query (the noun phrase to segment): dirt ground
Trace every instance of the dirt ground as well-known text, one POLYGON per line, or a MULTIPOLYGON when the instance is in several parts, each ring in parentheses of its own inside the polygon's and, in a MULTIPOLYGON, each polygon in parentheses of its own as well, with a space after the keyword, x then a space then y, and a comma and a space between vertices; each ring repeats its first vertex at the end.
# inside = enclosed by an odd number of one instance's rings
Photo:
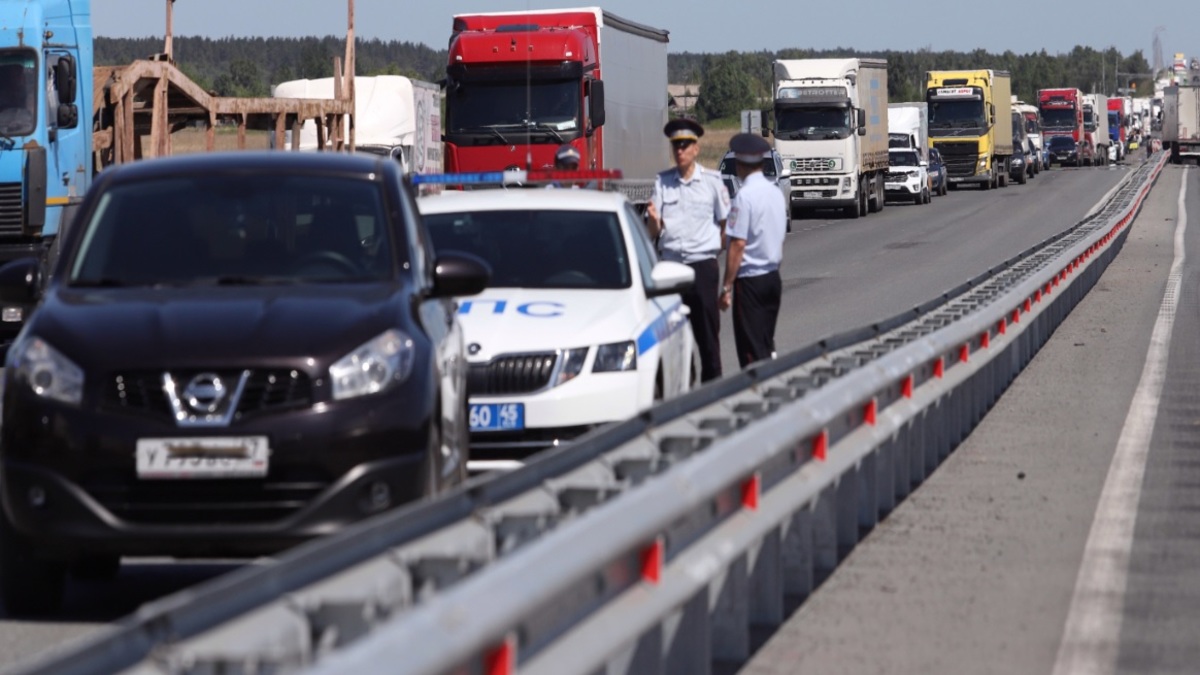
MULTIPOLYGON (((171 137, 173 154, 188 154, 206 152, 206 134, 204 129, 187 128, 174 133, 171 137)), ((215 143, 217 150, 237 150, 237 133, 236 128, 219 128, 216 134, 215 143)), ((270 141, 270 133, 263 131, 247 131, 246 138, 246 149, 268 149, 270 141)), ((144 140, 144 147, 149 148, 149 140, 147 136, 144 140)))

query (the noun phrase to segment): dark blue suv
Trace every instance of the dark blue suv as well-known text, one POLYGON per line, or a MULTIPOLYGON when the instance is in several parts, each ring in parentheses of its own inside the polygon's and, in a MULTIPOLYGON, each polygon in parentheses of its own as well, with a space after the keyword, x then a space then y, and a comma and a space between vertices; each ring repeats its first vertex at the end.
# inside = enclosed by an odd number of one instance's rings
POLYGON ((948 191, 948 173, 944 162, 939 150, 932 148, 928 150, 928 165, 927 170, 932 186, 932 194, 942 196, 946 195, 948 191))

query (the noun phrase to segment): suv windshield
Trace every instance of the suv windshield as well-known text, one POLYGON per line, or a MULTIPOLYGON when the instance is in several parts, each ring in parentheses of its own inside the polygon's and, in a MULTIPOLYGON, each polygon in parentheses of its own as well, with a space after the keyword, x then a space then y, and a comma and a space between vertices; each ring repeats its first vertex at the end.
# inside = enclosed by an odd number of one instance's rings
POLYGON ((27 135, 33 132, 36 127, 37 93, 37 62, 35 53, 27 50, 0 51, 0 136, 12 136, 27 135))
POLYGON ((890 166, 906 166, 904 167, 918 166, 920 161, 916 153, 911 151, 903 151, 901 152, 893 151, 889 153, 889 162, 890 166))
POLYGON ((515 210, 425 214, 423 218, 430 232, 436 250, 457 250, 475 254, 490 263, 493 272, 489 287, 610 289, 630 287, 629 261, 617 214, 609 212, 542 210, 515 210))
MULTIPOLYGON (((727 154, 719 165, 718 172, 723 175, 736 176, 736 161, 732 154, 727 154)), ((773 178, 777 175, 775 162, 773 157, 773 153, 766 155, 765 161, 762 164, 762 172, 765 178, 773 178)))
POLYGON ((101 197, 86 224, 80 247, 70 269, 69 284, 83 286, 134 286, 374 281, 392 278, 396 269, 381 184, 357 179, 314 175, 286 176, 237 173, 162 178, 115 186, 101 197))

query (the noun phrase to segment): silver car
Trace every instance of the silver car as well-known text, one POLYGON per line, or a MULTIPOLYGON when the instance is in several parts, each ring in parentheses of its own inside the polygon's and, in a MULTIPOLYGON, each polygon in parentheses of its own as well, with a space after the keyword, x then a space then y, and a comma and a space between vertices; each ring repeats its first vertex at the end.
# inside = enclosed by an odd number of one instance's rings
MULTIPOLYGON (((763 175, 769 181, 777 185, 784 197, 786 204, 790 204, 790 171, 786 168, 782 159, 778 152, 772 149, 769 154, 765 154, 766 160, 763 165, 763 175)), ((734 154, 731 150, 723 157, 718 170, 731 198, 736 195, 741 183, 736 174, 736 162, 734 154)), ((790 217, 788 218, 787 232, 791 231, 790 217)))

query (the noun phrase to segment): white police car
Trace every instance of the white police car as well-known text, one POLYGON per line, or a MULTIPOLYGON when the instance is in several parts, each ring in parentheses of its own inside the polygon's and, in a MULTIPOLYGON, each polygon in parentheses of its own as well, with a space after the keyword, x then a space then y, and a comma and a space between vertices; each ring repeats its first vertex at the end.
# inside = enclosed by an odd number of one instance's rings
POLYGON ((619 193, 574 189, 491 189, 447 192, 420 197, 418 203, 436 250, 458 250, 476 254, 492 265, 492 284, 481 294, 459 300, 458 318, 468 345, 468 383, 472 470, 510 468, 534 452, 572 439, 597 425, 629 418, 658 400, 686 392, 698 376, 698 357, 685 306, 679 293, 692 285, 695 273, 686 265, 658 260, 640 217, 631 204, 619 193))

